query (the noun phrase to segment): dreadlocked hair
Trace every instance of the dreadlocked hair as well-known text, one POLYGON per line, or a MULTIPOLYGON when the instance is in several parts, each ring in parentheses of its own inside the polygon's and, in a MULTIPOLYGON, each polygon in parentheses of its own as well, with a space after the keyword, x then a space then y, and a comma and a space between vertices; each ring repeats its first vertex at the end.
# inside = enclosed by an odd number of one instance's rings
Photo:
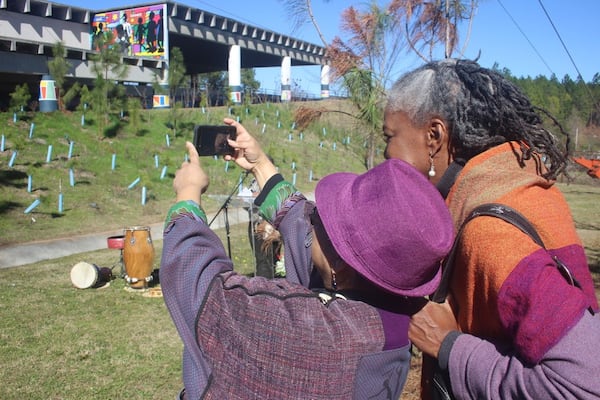
POLYGON ((429 63, 403 76, 394 84, 388 96, 387 110, 406 112, 416 125, 425 124, 430 117, 438 117, 444 119, 448 125, 450 133, 450 144, 454 152, 455 159, 467 160, 498 144, 510 141, 519 142, 523 160, 527 160, 535 153, 540 154, 547 168, 541 175, 548 179, 554 179, 565 169, 567 162, 569 137, 555 118, 542 109, 536 109, 516 85, 495 71, 483 68, 473 61, 448 59, 429 63), (565 149, 561 151, 558 141, 553 134, 542 126, 542 120, 536 110, 547 115, 558 128, 567 138, 565 149))

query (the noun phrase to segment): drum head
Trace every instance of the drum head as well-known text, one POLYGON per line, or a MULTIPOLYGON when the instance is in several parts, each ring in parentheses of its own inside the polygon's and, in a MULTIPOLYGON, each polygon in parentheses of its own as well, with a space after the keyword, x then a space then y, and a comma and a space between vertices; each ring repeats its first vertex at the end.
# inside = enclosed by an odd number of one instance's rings
POLYGON ((94 265, 84 262, 79 262, 71 269, 70 276, 72 282, 75 287, 82 289, 89 288, 95 285, 98 278, 98 269, 94 265))

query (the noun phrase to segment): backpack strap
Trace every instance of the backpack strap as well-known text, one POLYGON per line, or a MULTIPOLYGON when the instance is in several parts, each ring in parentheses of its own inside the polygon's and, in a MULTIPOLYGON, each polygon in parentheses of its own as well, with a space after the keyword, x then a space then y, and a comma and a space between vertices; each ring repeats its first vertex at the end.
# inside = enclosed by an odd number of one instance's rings
MULTIPOLYGON (((444 302, 447 296, 449 283, 453 270, 456 253, 462 232, 466 224, 475 217, 482 216, 490 216, 499 218, 513 225, 529 236, 536 244, 545 249, 545 245, 536 230, 524 216, 514 209, 503 204, 495 203, 487 203, 479 206, 472 210, 464 221, 456 235, 453 245, 448 255, 443 264, 442 275, 440 283, 437 290, 430 296, 430 300, 436 302, 440 303, 444 302)), ((570 285, 580 287, 580 285, 570 272, 566 265, 559 260, 556 256, 552 256, 557 268, 570 285)))

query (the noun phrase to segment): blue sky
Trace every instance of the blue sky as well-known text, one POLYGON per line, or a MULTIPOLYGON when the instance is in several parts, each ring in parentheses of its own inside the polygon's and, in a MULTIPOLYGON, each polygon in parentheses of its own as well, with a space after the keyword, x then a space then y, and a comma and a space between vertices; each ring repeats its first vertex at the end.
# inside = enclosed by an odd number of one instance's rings
MULTIPOLYGON (((473 59, 481 51, 480 64, 491 68, 496 62, 502 68, 508 68, 514 76, 549 76, 554 73, 561 80, 567 73, 573 80, 580 74, 588 83, 600 69, 600 29, 597 21, 600 16, 600 0, 480 0, 478 11, 474 19, 471 33, 464 57, 473 59)), ((295 30, 281 0, 222 0, 218 1, 202 0, 182 0, 177 3, 191 6, 316 43, 321 44, 311 24, 295 30)), ((361 9, 367 1, 313 0, 314 13, 328 41, 340 34, 340 13, 351 4, 361 9)), ((318 94, 320 87, 318 67, 292 67, 292 79, 309 93, 318 94)), ((262 88, 270 90, 278 90, 280 77, 278 68, 256 69, 262 88)), ((398 75, 419 65, 423 62, 412 54, 405 54, 394 72, 398 75)), ((102 0, 102 9, 121 8, 149 2, 130 0, 102 0)), ((89 0, 59 0, 58 3, 89 7, 89 0)), ((461 28, 461 40, 465 41, 466 26, 461 28)))

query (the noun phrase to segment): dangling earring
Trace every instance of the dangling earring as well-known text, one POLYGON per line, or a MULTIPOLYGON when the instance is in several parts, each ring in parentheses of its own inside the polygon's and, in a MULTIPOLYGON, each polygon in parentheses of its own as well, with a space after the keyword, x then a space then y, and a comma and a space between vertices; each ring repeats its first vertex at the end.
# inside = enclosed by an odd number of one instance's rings
POLYGON ((430 153, 429 157, 430 163, 430 168, 428 172, 429 177, 433 177, 437 174, 436 173, 434 165, 433 157, 431 153, 430 153))
POLYGON ((331 282, 332 290, 335 292, 337 292, 337 287, 336 274, 334 270, 332 268, 331 271, 331 282))

